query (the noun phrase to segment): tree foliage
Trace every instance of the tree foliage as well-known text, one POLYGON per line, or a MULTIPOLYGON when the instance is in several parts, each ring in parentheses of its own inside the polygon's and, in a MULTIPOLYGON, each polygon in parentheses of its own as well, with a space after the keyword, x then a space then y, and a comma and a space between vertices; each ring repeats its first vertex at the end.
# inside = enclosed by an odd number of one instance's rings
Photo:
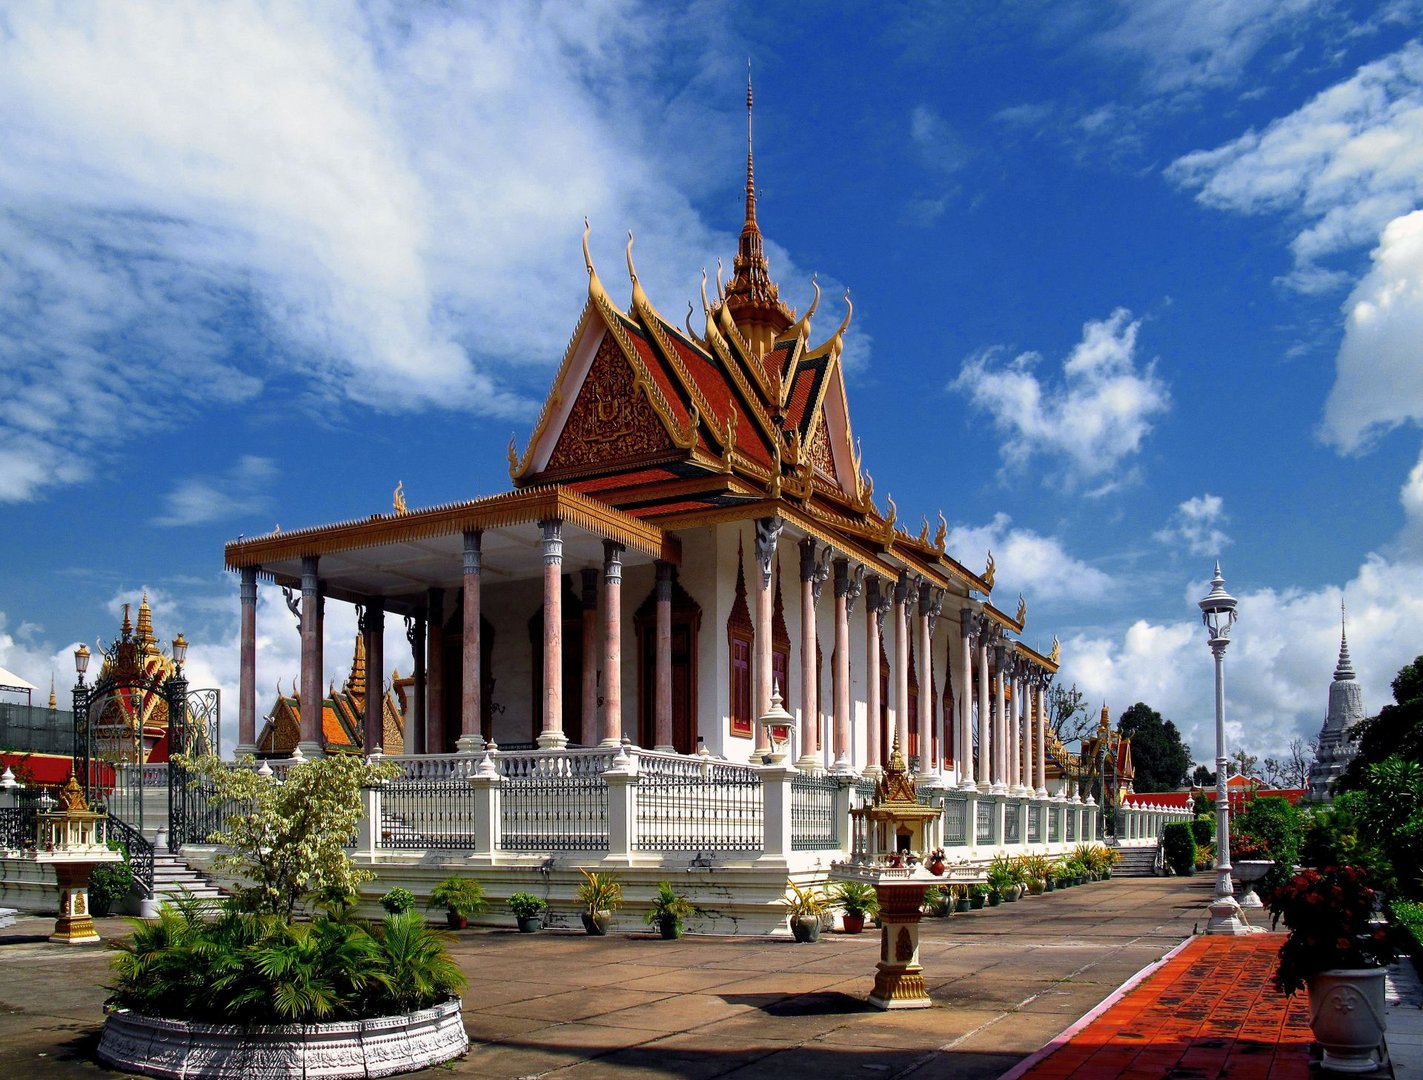
POLYGON ((1340 779, 1336 790, 1363 788, 1366 784, 1369 767, 1395 755, 1403 760, 1423 764, 1423 654, 1400 670, 1391 685, 1395 703, 1383 707, 1379 713, 1360 722, 1351 737, 1358 743, 1357 755, 1340 779))
POLYGON ((1123 736, 1131 736, 1131 755, 1135 772, 1134 789, 1139 792, 1169 791, 1178 789, 1185 784, 1192 762, 1189 746, 1184 743, 1174 724, 1143 703, 1134 704, 1121 715, 1118 727, 1123 736))
POLYGON ((234 895, 245 910, 290 917, 301 899, 316 894, 349 894, 374 875, 352 866, 345 850, 361 818, 360 789, 398 775, 398 767, 390 764, 372 764, 351 755, 334 755, 293 765, 281 781, 246 768, 231 769, 209 755, 188 760, 188 767, 212 786, 212 805, 228 807, 223 827, 208 839, 227 849, 217 857, 220 865, 235 872, 246 884, 234 895))

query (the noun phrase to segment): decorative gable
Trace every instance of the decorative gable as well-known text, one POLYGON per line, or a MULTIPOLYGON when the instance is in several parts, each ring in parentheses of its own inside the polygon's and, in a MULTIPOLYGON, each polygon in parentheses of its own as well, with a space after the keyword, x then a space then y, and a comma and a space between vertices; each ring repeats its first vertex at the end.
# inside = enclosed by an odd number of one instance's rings
POLYGON ((611 334, 603 338, 546 466, 548 471, 577 468, 613 462, 621 463, 672 452, 677 449, 611 334))

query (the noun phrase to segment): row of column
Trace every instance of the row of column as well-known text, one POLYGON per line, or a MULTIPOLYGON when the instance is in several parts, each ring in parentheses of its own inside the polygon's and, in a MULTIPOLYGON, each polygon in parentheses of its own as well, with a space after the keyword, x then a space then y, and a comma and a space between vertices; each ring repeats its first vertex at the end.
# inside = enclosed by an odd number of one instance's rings
MULTIPOLYGON (((962 631, 961 668, 955 705, 957 758, 963 788, 1046 794, 1045 759, 1046 690, 1052 675, 1011 648, 996 624, 970 606, 960 612, 962 631), (976 766, 973 751, 973 686, 978 686, 979 754, 976 766), (995 668, 990 676, 989 649, 994 650, 995 668)), ((887 590, 872 578, 866 596, 867 772, 876 772, 891 748, 880 745, 881 686, 879 678, 882 625, 892 611, 894 663, 890 687, 896 735, 902 748, 909 746, 909 640, 914 634, 922 699, 917 720, 921 780, 937 779, 945 739, 942 710, 932 708, 932 638, 943 600, 942 591, 905 573, 887 590)), ((831 551, 807 537, 800 542, 801 630, 801 768, 819 769, 821 758, 818 743, 820 709, 816 637, 816 611, 823 585, 831 570, 831 551)), ((852 742, 849 619, 864 586, 864 568, 841 558, 834 560, 834 663, 832 678, 833 771, 850 771, 852 742)), ((756 521, 756 555, 760 578, 756 601, 755 709, 758 717, 770 709, 772 690, 772 565, 784 524, 775 517, 756 521)), ((766 752, 765 733, 757 726, 756 757, 766 752)))
MULTIPOLYGON (((597 665, 584 662, 580 740, 615 746, 622 738, 621 588, 623 544, 604 540, 602 628, 603 712, 600 726, 597 713, 597 665)), ((409 725, 407 752, 420 753, 445 746, 444 589, 429 588, 424 599, 424 612, 406 620, 415 666, 414 724, 409 725)), ((543 563, 543 685, 540 700, 540 748, 559 748, 570 742, 563 726, 562 522, 551 518, 540 523, 543 563)), ((463 607, 459 751, 482 749, 481 529, 463 533, 462 597, 463 607)), ((301 637, 301 752, 309 757, 323 752, 320 702, 324 699, 323 620, 324 600, 316 555, 302 559, 300 608, 292 604, 301 637)), ((656 564, 654 724, 656 749, 672 749, 671 611, 673 566, 660 560, 656 564)), ((256 735, 255 671, 257 583, 255 566, 240 570, 240 655, 237 752, 254 752, 256 735)), ((364 745, 372 749, 383 741, 383 696, 380 680, 384 667, 384 604, 375 597, 360 607, 359 619, 371 681, 366 698, 364 745)), ((583 598, 582 643, 584 657, 590 662, 598 647, 596 569, 582 572, 583 598)))

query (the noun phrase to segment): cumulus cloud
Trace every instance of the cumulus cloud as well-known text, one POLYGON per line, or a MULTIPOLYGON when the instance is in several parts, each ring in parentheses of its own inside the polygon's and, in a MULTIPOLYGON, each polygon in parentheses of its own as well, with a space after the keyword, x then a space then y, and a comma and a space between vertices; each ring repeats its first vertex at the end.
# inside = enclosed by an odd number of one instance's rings
MULTIPOLYGON (((636 227, 641 277, 669 314, 697 289, 695 270, 734 250, 736 219, 706 224, 689 199, 704 194, 719 123, 725 120, 728 179, 735 181, 737 94, 724 95, 719 112, 689 90, 735 83, 735 33, 710 4, 698 16, 613 0, 570 8, 498 2, 459 8, 329 2, 231 4, 194 10, 141 1, 84 8, 38 3, 8 9, 0 45, 0 324, 0 500, 24 501, 89 476, 95 455, 220 403, 260 410, 273 401, 328 409, 334 400, 385 410, 446 409, 499 418, 530 413, 544 387, 528 367, 556 365, 572 323, 528 317, 532 311, 576 311, 586 284, 578 242, 585 213, 594 221, 594 254, 615 291, 624 229, 636 227), (667 129, 708 131, 696 155, 665 139, 667 129), (664 85, 669 47, 697 85, 664 85)), ((787 296, 809 294, 808 276, 774 246, 775 267, 787 296)))
POLYGON ((966 393, 974 405, 990 415, 1003 438, 1001 452, 1007 468, 1024 467, 1035 455, 1063 463, 1061 475, 1051 477, 1077 487, 1091 486, 1094 495, 1122 486, 1124 463, 1138 453, 1155 417, 1168 409, 1170 398, 1166 384, 1156 375, 1154 361, 1138 367, 1136 351, 1140 321, 1121 308, 1106 319, 1085 323, 1082 339, 1063 363, 1060 378, 1039 377, 1037 370, 1044 358, 1031 350, 1006 360, 1003 346, 987 348, 970 357, 948 389, 966 393))
POLYGON ((958 526, 951 530, 947 539, 947 549, 965 565, 975 569, 984 563, 990 551, 995 559, 995 580, 1002 585, 997 591, 1018 590, 1026 596, 1031 606, 1039 601, 1099 599, 1114 586, 1109 575, 1069 554, 1058 539, 1041 535, 1029 529, 1013 527, 1009 515, 1000 512, 987 524, 958 526))
POLYGON ((206 524, 231 519, 238 516, 251 516, 271 507, 270 491, 278 471, 272 459, 254 455, 243 455, 233 467, 217 477, 192 477, 182 482, 164 497, 166 512, 155 519, 155 524, 173 526, 206 524))
POLYGON ((1167 526, 1155 534, 1155 538, 1165 544, 1184 544, 1191 554, 1210 556, 1219 555, 1223 548, 1232 542, 1230 537, 1219 527, 1229 520, 1224 511, 1222 498, 1208 493, 1185 500, 1179 505, 1167 526))
MULTIPOLYGON (((1354 289, 1346 306, 1345 332, 1336 361, 1336 380, 1326 401, 1322 429, 1325 439, 1347 453, 1368 445, 1373 439, 1405 421, 1423 421, 1423 365, 1420 361, 1420 349, 1423 345, 1423 211, 1415 211, 1388 224, 1372 257, 1372 268, 1354 289)), ((1420 130, 1420 152, 1423 152, 1423 130, 1420 130)))

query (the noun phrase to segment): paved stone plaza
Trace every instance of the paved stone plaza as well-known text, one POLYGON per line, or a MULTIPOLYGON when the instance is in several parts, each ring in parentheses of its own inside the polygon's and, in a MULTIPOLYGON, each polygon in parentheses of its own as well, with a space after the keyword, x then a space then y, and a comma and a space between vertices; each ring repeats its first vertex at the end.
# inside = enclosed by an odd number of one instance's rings
MULTIPOLYGON (((776 939, 694 938, 668 943, 641 932, 600 939, 571 933, 464 932, 453 950, 471 981, 464 1009, 473 1047, 468 1057, 439 1073, 484 1077, 777 1077, 997 1077, 1045 1044, 1141 970, 1177 946, 1203 917, 1211 882, 1200 879, 1118 879, 925 924, 923 960, 934 1009, 886 1014, 864 1005, 877 958, 878 936, 827 934, 814 946, 776 939)), ((109 958, 105 949, 50 945, 46 921, 30 917, 0 933, 0 1078, 118 1076, 93 1061, 109 958)), ((113 937, 127 930, 123 920, 100 920, 100 933, 113 937)))

